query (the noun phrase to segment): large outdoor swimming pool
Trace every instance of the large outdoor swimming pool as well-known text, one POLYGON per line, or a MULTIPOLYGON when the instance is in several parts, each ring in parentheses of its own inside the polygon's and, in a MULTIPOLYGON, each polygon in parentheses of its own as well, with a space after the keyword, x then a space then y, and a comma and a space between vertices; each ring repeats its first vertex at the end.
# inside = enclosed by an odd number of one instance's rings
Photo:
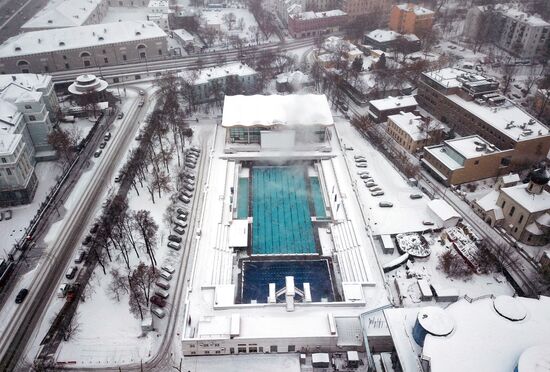
MULTIPOLYGON (((269 295, 269 283, 276 283, 276 290, 282 289, 285 285, 285 276, 294 276, 295 287, 303 291, 303 283, 308 282, 310 286, 312 299, 315 303, 324 300, 329 301, 334 301, 334 294, 328 262, 325 258, 320 260, 314 260, 298 261, 294 260, 282 261, 243 261, 242 289, 241 298, 242 303, 250 303, 253 299, 260 303, 266 303, 269 295)), ((294 298, 299 299, 298 295, 294 298)))
POLYGON ((316 253, 316 247, 306 184, 305 170, 304 166, 253 166, 251 174, 252 178, 252 214, 253 218, 252 233, 252 248, 253 254, 295 254, 316 253))

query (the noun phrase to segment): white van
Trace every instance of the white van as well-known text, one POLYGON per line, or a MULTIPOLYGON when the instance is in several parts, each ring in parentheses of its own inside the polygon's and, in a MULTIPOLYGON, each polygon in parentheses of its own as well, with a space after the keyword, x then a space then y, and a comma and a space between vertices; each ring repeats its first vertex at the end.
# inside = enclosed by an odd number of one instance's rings
POLYGON ((70 280, 74 278, 76 275, 78 269, 77 266, 72 266, 66 273, 66 278, 70 280))
POLYGON ((152 307, 151 309, 151 313, 158 317, 158 318, 162 319, 166 314, 165 310, 156 307, 152 307))

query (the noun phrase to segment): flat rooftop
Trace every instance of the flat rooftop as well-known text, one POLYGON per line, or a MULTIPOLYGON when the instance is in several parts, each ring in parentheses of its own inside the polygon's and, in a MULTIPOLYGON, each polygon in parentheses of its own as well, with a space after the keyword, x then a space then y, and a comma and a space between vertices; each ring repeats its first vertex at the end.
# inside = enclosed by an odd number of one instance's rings
POLYGON ((72 27, 69 32, 64 29, 56 29, 36 31, 19 34, 5 41, 0 47, 0 58, 14 57, 31 54, 54 52, 65 50, 77 49, 87 47, 97 47, 110 44, 118 43, 135 42, 139 40, 154 38, 165 38, 166 34, 158 25, 150 21, 126 21, 112 23, 88 25, 77 27, 72 27))
POLYGON ((370 101, 370 105, 371 105, 380 111, 384 111, 394 109, 406 107, 417 107, 417 102, 414 96, 391 96, 382 99, 374 100, 370 101))
POLYGON ((455 170, 463 167, 465 160, 475 158, 497 152, 501 151, 500 150, 479 136, 473 135, 474 136, 463 137, 444 141, 443 144, 425 147, 424 150, 432 154, 437 159, 447 166, 451 170, 455 170))
POLYGON ((425 139, 429 137, 428 132, 423 128, 424 123, 421 117, 414 114, 410 112, 401 112, 400 114, 392 115, 387 118, 393 122, 406 133, 414 140, 416 141, 425 139))
POLYGON ((415 14, 420 16, 423 15, 435 14, 435 12, 431 10, 415 4, 409 3, 404 3, 406 4, 402 4, 396 5, 398 8, 405 11, 414 12, 415 14))
POLYGON ((531 213, 533 213, 550 209, 550 193, 544 190, 543 190, 541 194, 531 194, 527 192, 527 188, 529 184, 522 184, 503 188, 500 190, 523 207, 527 209, 531 213))
MULTIPOLYGON (((69 27, 81 26, 97 8, 101 4, 102 0, 52 0, 41 10, 21 27, 23 29, 36 29, 41 28, 45 29, 69 27)), ((98 18, 96 22, 100 21, 98 18)))
POLYGON ((397 38, 402 35, 394 31, 390 30, 377 29, 366 34, 367 37, 378 42, 389 42, 397 39, 397 38))
POLYGON ((205 84, 212 80, 222 78, 229 76, 240 76, 255 75, 257 72, 252 68, 245 64, 239 63, 241 62, 236 62, 216 67, 206 68, 199 71, 197 75, 193 74, 196 72, 188 71, 184 71, 179 75, 190 78, 194 78, 193 83, 196 84, 205 84))
POLYGON ((249 127, 299 126, 312 126, 316 125, 325 126, 330 126, 334 124, 333 118, 325 95, 307 94, 303 95, 294 94, 290 95, 258 95, 246 96, 242 95, 230 96, 225 96, 222 121, 222 127, 232 127, 236 126, 249 127))

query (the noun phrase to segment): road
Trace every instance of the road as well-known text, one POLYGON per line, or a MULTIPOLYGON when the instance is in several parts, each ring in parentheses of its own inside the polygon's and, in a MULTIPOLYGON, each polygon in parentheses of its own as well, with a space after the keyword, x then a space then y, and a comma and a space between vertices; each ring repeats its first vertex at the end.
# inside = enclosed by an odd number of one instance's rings
POLYGON ((48 3, 48 0, 8 0, 0 7, 0 43, 4 42, 8 38, 18 34, 20 31, 20 27, 26 22, 48 3))
POLYGON ((131 107, 132 113, 128 114, 104 151, 100 160, 95 166, 88 185, 79 198, 79 203, 67 212, 62 221, 58 237, 50 248, 47 255, 43 255, 31 284, 28 286, 29 294, 13 315, 0 339, 0 371, 13 370, 20 360, 21 353, 37 325, 49 302, 50 297, 54 294, 59 279, 63 274, 67 264, 74 254, 74 250, 78 245, 80 237, 84 234, 96 208, 99 198, 112 179, 114 170, 124 153, 126 148, 133 139, 138 126, 133 125, 146 110, 138 110, 136 98, 131 107))
POLYGON ((281 51, 288 52, 314 45, 314 38, 307 38, 281 43, 264 44, 258 47, 254 46, 244 48, 240 51, 236 49, 232 49, 191 55, 166 60, 150 61, 146 61, 135 63, 130 63, 116 66, 94 67, 64 71, 60 71, 51 73, 53 81, 57 83, 64 83, 73 82, 76 77, 83 74, 94 74, 103 78, 126 77, 130 80, 135 80, 135 75, 143 76, 147 74, 159 74, 168 71, 180 71, 184 69, 197 68, 201 65, 204 67, 209 67, 219 65, 221 60, 225 59, 228 62, 241 60, 241 55, 248 57, 267 51, 281 51))

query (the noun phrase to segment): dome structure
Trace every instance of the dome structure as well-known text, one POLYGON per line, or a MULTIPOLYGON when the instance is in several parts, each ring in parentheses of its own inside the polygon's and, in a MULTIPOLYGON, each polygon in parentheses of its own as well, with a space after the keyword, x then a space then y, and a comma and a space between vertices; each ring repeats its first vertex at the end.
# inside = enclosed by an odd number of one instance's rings
POLYGON ((523 351, 519 358, 517 367, 515 368, 515 372, 550 372, 550 344, 541 344, 539 345, 533 346, 523 351))
POLYGON ((98 93, 105 91, 108 85, 108 83, 92 74, 85 74, 77 77, 75 81, 70 85, 68 89, 71 94, 78 95, 80 96, 85 94, 98 93))
POLYGON ((502 295, 496 297, 493 302, 493 306, 497 313, 503 317, 511 321, 520 321, 526 318, 527 314, 527 310, 526 309, 517 298, 510 296, 506 295, 502 295))
POLYGON ((534 183, 535 184, 540 185, 542 186, 547 184, 550 180, 550 176, 547 171, 545 167, 543 167, 534 170, 530 172, 529 177, 530 175, 530 181, 534 183))

